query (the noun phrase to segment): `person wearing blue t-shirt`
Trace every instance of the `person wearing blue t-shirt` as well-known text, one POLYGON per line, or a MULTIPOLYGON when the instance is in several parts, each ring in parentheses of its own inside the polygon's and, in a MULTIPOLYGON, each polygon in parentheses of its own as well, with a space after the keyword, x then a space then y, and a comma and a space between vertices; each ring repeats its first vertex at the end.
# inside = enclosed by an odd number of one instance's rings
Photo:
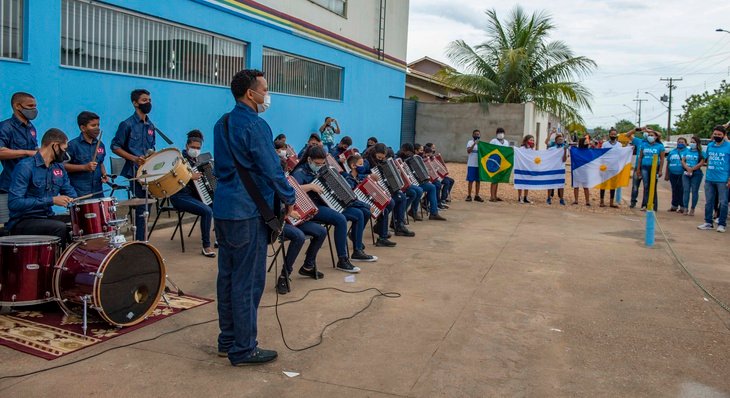
POLYGON ((679 138, 677 141, 677 147, 669 152, 666 156, 667 156, 665 175, 665 180, 670 182, 672 195, 671 196, 671 208, 667 211, 683 213, 687 209, 683 207, 682 197, 683 193, 682 178, 684 171, 682 163, 682 158, 687 150, 687 142, 685 138, 679 138))
POLYGON ((637 127, 624 134, 626 137, 630 139, 630 143, 634 148, 634 152, 636 155, 634 167, 635 174, 632 180, 632 187, 630 203, 630 208, 635 208, 636 204, 638 200, 639 188, 642 181, 642 177, 640 172, 639 159, 643 146, 647 143, 646 138, 648 134, 648 130, 642 132, 642 128, 637 127), (638 137, 636 132, 640 133, 638 137))
POLYGON ((698 229, 705 230, 709 230, 714 229, 713 220, 714 204, 716 197, 719 203, 717 232, 725 233, 728 211, 728 188, 730 188, 730 143, 726 139, 726 128, 721 125, 715 127, 712 136, 713 142, 707 145, 704 155, 706 160, 707 168, 705 182, 705 223, 699 226, 698 229))
MULTIPOLYGON (((641 211, 645 211, 647 207, 649 194, 650 180, 652 164, 654 155, 658 156, 657 165, 657 180, 662 177, 665 157, 665 148, 661 141, 660 134, 653 130, 646 128, 647 133, 646 142, 641 149, 639 157, 639 169, 635 172, 640 175, 644 182, 644 186, 641 211)), ((655 211, 658 206, 658 201, 655 183, 653 206, 655 211)))
POLYGON ((682 178, 683 194, 683 207, 685 211, 684 215, 694 216, 695 209, 698 201, 698 197, 699 189, 703 176, 702 166, 704 165, 704 157, 700 138, 693 135, 689 148, 684 153, 682 157, 682 164, 684 171, 682 178), (691 207, 690 205, 690 193, 692 197, 691 207))

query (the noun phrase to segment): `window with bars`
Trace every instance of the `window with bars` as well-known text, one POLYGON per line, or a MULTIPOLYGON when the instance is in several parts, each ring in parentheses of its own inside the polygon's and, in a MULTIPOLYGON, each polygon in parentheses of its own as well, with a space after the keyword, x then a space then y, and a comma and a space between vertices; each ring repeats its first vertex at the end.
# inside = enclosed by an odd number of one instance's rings
POLYGON ((245 67, 246 43, 134 13, 114 7, 80 0, 62 0, 61 64, 67 66, 215 85, 228 86, 234 74, 245 67))
POLYGON ((263 69, 266 74, 269 88, 271 92, 335 100, 342 100, 342 68, 275 50, 264 48, 263 55, 263 69))
POLYGON ((0 58, 23 59, 24 33, 24 0, 0 0, 0 58))
POLYGON ((310 0, 310 1, 323 7, 343 17, 346 17, 347 0, 310 0))

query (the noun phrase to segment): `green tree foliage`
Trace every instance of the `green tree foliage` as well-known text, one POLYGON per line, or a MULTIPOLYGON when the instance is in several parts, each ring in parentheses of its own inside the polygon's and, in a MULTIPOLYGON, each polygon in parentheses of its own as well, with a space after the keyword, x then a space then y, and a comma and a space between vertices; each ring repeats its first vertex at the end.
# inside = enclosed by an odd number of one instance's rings
MULTIPOLYGON (((658 124, 649 124, 645 126, 664 135, 666 129, 661 126, 658 124)), ((663 138, 666 139, 666 137, 663 138)))
POLYGON ((622 119, 617 122, 615 126, 616 130, 620 133, 624 133, 629 131, 636 127, 635 124, 628 120, 624 119, 622 119))
POLYGON ((567 122, 583 122, 578 109, 590 110, 590 93, 579 81, 592 72, 596 65, 595 61, 582 56, 575 56, 570 48, 562 41, 549 41, 549 35, 555 28, 552 17, 543 11, 528 15, 517 5, 505 21, 499 19, 495 10, 486 11, 488 21, 485 30, 488 36, 486 41, 473 47, 462 40, 454 41, 448 46, 446 54, 462 71, 444 70, 440 75, 444 82, 469 93, 457 100, 463 102, 496 103, 517 103, 534 102, 537 109, 557 115, 567 122))
POLYGON ((672 134, 690 134, 697 135, 701 137, 709 137, 714 126, 727 123, 730 118, 730 86, 727 82, 723 80, 719 88, 714 90, 712 93, 706 91, 703 93, 690 96, 682 107, 683 111, 675 125, 676 129, 672 134))
POLYGON ((608 130, 602 127, 595 127, 593 130, 592 136, 599 137, 608 136, 608 130))

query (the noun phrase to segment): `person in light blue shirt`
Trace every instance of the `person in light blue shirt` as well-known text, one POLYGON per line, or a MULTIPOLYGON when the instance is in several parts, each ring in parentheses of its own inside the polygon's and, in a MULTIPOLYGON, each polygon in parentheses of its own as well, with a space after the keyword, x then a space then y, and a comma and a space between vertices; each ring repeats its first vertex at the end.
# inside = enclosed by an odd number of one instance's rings
POLYGON ((637 127, 624 134, 626 137, 631 139, 630 143, 634 148, 636 156, 634 167, 635 173, 632 182, 632 187, 630 203, 630 208, 635 208, 636 204, 638 200, 639 188, 642 181, 639 164, 639 157, 641 153, 641 150, 646 142, 645 136, 649 134, 647 130, 642 133, 641 127, 637 127), (639 133, 637 137, 637 133, 639 133))
POLYGON ((667 211, 683 213, 686 208, 683 208, 682 197, 683 193, 682 178, 684 171, 682 163, 682 158, 687 150, 687 142, 685 138, 679 138, 677 141, 677 147, 669 152, 666 156, 667 158, 665 174, 665 180, 670 182, 671 188, 671 208, 667 211))
POLYGON ((705 223, 699 226, 698 229, 705 230, 709 230, 714 229, 713 218, 715 200, 717 197, 719 203, 717 232, 725 233, 728 211, 728 188, 730 188, 730 143, 726 139, 726 128, 721 125, 715 127, 712 136, 713 142, 707 145, 704 155, 706 160, 707 168, 705 182, 705 195, 706 199, 705 208, 705 223))
POLYGON ((702 166, 704 165, 704 155, 702 149, 701 141, 699 137, 693 136, 688 149, 684 153, 682 157, 682 164, 684 171, 682 176, 683 196, 683 207, 687 216, 694 216, 696 205, 697 207, 699 189, 703 176, 702 166), (692 197, 691 207, 690 204, 690 193, 692 197))
MULTIPOLYGON (((656 176, 657 180, 663 176, 664 163, 665 157, 665 147, 661 142, 661 138, 659 133, 651 129, 645 128, 647 132, 646 141, 640 152, 639 161, 639 169, 635 172, 641 174, 641 177, 644 182, 644 186, 642 202, 642 211, 646 210, 648 203, 649 192, 651 172, 654 154, 658 157, 656 170, 657 172, 656 176)), ((658 206, 658 201, 655 184, 653 205, 653 209, 656 210, 658 206)))

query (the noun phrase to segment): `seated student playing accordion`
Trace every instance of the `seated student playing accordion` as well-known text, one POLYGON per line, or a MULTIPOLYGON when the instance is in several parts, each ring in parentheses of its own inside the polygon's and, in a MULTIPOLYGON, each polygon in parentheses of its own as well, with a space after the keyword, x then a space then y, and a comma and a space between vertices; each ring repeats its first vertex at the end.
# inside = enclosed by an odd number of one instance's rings
MULTIPOLYGON (((436 194, 436 189, 435 185, 427 181, 419 181, 419 188, 421 192, 426 194, 428 199, 430 216, 429 215, 429 220, 445 221, 446 219, 439 214, 438 200, 436 194)), ((414 145, 410 143, 403 143, 397 156, 407 163, 410 163, 409 159, 415 156, 415 152, 414 145)), ((410 210, 409 214, 416 220, 422 219, 418 215, 418 208, 420 203, 421 195, 416 194, 411 198, 410 205, 410 210)))

